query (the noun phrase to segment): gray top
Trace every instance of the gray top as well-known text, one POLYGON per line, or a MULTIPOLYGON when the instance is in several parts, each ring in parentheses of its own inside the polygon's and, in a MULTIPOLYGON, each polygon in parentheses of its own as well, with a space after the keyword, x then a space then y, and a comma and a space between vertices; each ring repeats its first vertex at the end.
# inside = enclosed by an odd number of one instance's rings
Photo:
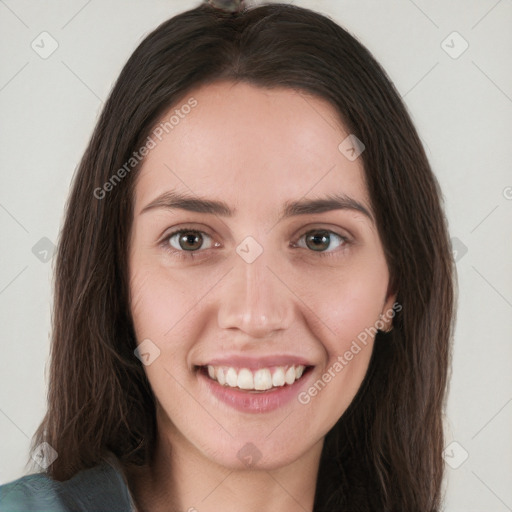
POLYGON ((68 480, 61 482, 52 479, 44 473, 31 474, 20 478, 4 485, 0 486, 0 512, 74 512, 78 511, 91 512, 132 512, 137 511, 122 473, 114 460, 109 460, 92 468, 81 471, 68 480))

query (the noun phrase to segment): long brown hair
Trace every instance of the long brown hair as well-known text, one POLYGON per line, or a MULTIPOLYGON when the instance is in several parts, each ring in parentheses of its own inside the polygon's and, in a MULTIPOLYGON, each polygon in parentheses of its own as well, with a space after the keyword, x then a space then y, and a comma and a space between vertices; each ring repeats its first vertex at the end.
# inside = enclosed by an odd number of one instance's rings
POLYGON ((441 202, 441 194, 416 131, 404 105, 389 78, 365 47, 332 20, 307 9, 276 3, 229 14, 204 4, 164 22, 141 43, 124 67, 110 95, 76 173, 57 254, 47 413, 34 437, 32 449, 46 440, 59 454, 46 473, 58 480, 68 479, 78 471, 96 465, 112 451, 124 465, 150 463, 156 434, 154 397, 141 363, 134 355, 136 343, 129 307, 128 246, 131 226, 134 179, 139 165, 125 166, 148 137, 160 117, 172 106, 184 102, 192 89, 219 79, 245 82, 265 88, 286 87, 328 100, 338 113, 345 128, 365 144, 363 159, 365 177, 397 300, 402 307, 393 320, 394 328, 390 334, 377 333, 368 372, 353 402, 326 437, 317 483, 314 511, 437 511, 441 501, 443 432, 442 420, 450 358, 454 313, 454 275, 450 244, 441 202))

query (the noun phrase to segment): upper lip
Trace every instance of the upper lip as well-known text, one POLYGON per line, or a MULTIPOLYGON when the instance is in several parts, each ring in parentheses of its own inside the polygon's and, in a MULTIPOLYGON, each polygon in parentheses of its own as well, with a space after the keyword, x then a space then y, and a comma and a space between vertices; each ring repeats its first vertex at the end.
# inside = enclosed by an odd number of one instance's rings
POLYGON ((256 357, 243 356, 239 355, 216 357, 208 360, 203 363, 200 363, 195 366, 223 366, 237 368, 246 368, 250 370, 256 370, 262 368, 268 368, 274 366, 280 366, 293 365, 314 366, 305 358, 294 355, 268 355, 256 357))

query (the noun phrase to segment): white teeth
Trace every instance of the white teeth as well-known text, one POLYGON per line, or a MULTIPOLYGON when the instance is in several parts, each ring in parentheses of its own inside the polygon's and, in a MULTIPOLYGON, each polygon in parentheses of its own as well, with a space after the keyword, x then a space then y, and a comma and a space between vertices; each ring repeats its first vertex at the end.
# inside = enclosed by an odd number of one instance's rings
POLYGON ((233 387, 237 387, 238 379, 237 373, 235 369, 231 367, 230 367, 227 372, 226 377, 226 382, 228 386, 233 387))
POLYGON ((284 385, 285 383, 285 373, 283 369, 284 368, 277 368, 272 377, 272 383, 274 387, 280 387, 284 385))
POLYGON ((238 375, 237 384, 239 388, 244 389, 254 389, 254 382, 252 373, 247 369, 244 368, 239 371, 238 375))
POLYGON ((254 375, 254 389, 259 390, 266 390, 272 388, 272 379, 271 374, 269 369, 258 369, 254 375))
POLYGON ((285 376, 285 382, 290 385, 295 381, 295 371, 294 367, 291 367, 286 371, 285 376))
POLYGON ((232 367, 216 367, 212 365, 207 365, 207 371, 210 378, 217 381, 222 385, 245 390, 265 391, 275 387, 281 387, 286 384, 291 385, 303 375, 305 368, 303 365, 273 367, 273 371, 269 368, 261 368, 253 372, 245 367, 238 370, 232 367))

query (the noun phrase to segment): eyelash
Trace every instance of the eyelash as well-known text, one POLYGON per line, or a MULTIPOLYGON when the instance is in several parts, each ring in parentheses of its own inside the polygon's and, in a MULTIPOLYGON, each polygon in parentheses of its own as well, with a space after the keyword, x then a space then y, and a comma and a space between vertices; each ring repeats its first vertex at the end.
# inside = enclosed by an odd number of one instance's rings
MULTIPOLYGON (((347 246, 351 244, 351 240, 347 237, 328 229, 320 228, 308 230, 301 234, 297 241, 293 243, 292 247, 305 249, 309 252, 321 257, 334 257, 347 246), (328 251, 315 251, 311 250, 306 247, 298 247, 296 244, 307 235, 316 232, 324 232, 330 235, 334 235, 340 239, 340 248, 328 251)), ((179 250, 171 247, 170 240, 174 235, 185 233, 197 233, 212 238, 209 234, 203 231, 196 229, 184 227, 174 231, 164 237, 160 244, 164 249, 174 257, 181 259, 187 259, 191 260, 200 257, 204 257, 201 253, 209 249, 200 249, 193 251, 179 250)))

